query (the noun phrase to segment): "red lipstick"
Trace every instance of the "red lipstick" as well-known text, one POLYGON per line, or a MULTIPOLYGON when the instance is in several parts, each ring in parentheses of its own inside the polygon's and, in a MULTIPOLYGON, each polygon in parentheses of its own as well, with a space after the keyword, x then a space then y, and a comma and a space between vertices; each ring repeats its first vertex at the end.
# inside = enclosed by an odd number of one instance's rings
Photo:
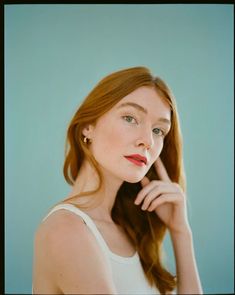
POLYGON ((139 166, 142 166, 147 164, 147 158, 138 154, 134 154, 126 156, 125 157, 126 159, 139 166))

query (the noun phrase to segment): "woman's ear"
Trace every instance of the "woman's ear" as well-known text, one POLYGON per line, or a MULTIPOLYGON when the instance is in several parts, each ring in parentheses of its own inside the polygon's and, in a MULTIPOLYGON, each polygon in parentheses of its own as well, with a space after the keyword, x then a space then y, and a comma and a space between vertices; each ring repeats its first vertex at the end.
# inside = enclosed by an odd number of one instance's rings
POLYGON ((88 138, 91 138, 93 130, 94 130, 94 126, 90 124, 87 124, 82 130, 83 137, 84 136, 88 138))

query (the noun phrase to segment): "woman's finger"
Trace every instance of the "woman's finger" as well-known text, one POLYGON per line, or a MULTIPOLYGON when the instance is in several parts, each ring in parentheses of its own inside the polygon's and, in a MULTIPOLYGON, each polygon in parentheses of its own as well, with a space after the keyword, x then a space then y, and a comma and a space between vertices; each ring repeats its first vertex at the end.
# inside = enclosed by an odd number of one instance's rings
POLYGON ((170 203, 179 204, 182 200, 182 199, 179 194, 175 193, 169 193, 171 194, 166 194, 162 195, 158 198, 155 199, 151 204, 148 209, 150 212, 154 210, 161 205, 166 203, 170 203))
POLYGON ((161 181, 162 180, 166 182, 171 182, 171 180, 163 163, 161 159, 160 158, 159 156, 155 162, 154 161, 154 166, 158 175, 161 181))
POLYGON ((173 185, 169 184, 164 184, 166 185, 161 185, 155 186, 155 188, 150 191, 145 197, 141 208, 142 210, 146 210, 154 199, 158 198, 162 195, 168 194, 171 193, 179 193, 179 191, 177 187, 173 185))
POLYGON ((155 187, 157 186, 155 185, 165 185, 167 184, 162 181, 157 180, 153 180, 146 185, 139 191, 137 195, 134 203, 137 205, 139 205, 142 201, 145 196, 155 187))

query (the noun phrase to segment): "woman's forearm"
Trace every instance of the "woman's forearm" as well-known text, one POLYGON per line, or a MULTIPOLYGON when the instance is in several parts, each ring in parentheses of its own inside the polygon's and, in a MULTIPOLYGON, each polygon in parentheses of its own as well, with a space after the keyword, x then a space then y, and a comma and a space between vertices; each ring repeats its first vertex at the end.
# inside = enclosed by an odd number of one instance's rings
POLYGON ((194 253, 193 240, 192 234, 191 230, 186 230, 185 232, 179 233, 170 233, 171 238, 173 246, 175 257, 177 277, 177 294, 203 294, 203 292, 198 272, 194 253))

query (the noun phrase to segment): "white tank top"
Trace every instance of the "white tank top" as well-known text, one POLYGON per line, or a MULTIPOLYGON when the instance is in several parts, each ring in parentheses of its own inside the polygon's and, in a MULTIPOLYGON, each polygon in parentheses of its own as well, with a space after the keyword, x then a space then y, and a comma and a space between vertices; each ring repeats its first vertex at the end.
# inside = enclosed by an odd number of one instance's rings
POLYGON ((156 294, 160 294, 156 287, 151 287, 148 282, 144 275, 144 272, 141 265, 139 256, 137 251, 133 256, 129 257, 124 257, 116 254, 111 251, 91 217, 84 212, 82 210, 71 204, 59 204, 54 207, 47 215, 43 220, 43 221, 51 214, 56 211, 61 209, 65 209, 70 211, 80 216, 91 231, 94 235, 99 245, 106 256, 108 265, 112 273, 114 284, 119 295, 120 294, 156 294))

